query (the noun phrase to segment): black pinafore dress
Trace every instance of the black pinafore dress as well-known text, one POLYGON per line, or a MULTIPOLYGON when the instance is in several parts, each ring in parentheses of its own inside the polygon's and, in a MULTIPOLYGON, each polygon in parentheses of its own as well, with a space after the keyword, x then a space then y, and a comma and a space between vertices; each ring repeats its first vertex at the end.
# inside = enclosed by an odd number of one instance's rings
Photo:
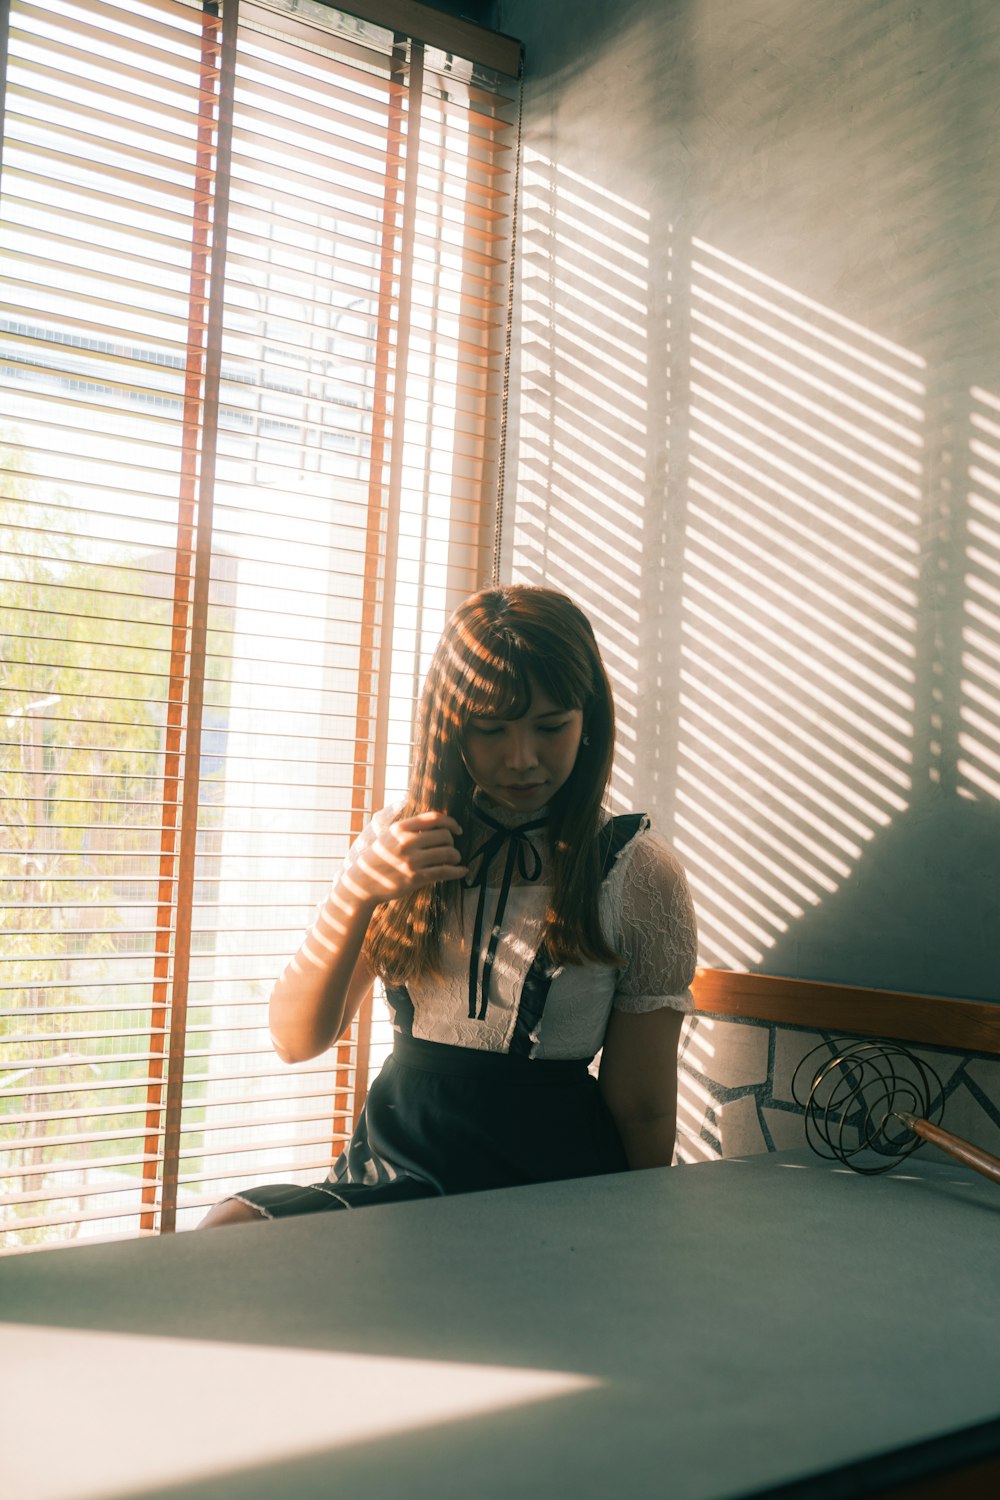
MULTIPOLYGON (((531 1058, 530 1050, 542 1018, 548 986, 555 971, 541 944, 524 980, 517 1021, 507 1052, 486 1051, 436 1042, 412 1035, 413 1005, 404 986, 387 986, 386 996, 393 1015, 394 1047, 370 1089, 354 1134, 326 1180, 305 1187, 278 1182, 233 1194, 269 1219, 627 1170, 628 1163, 615 1125, 589 1067, 592 1057, 566 1061, 531 1058)), ((539 860, 526 835, 543 822, 509 828, 478 812, 494 832, 469 863, 479 862, 479 874, 466 883, 481 887, 471 962, 479 966, 486 876, 493 859, 507 845, 507 858, 493 930, 495 938, 517 860, 529 880, 538 877, 523 867, 527 849, 539 860)), ((611 817, 601 830, 602 879, 606 879, 620 853, 647 821, 641 814, 611 817)), ((482 978, 470 987, 470 1012, 485 1016, 495 942, 491 939, 482 962, 482 978)))

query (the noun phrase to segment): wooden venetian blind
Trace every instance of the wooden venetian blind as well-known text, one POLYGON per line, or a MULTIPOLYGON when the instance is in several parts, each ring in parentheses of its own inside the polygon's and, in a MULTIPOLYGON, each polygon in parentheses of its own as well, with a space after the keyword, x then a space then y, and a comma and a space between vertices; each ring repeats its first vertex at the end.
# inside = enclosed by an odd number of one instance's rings
POLYGON ((513 44, 414 6, 393 4, 388 27, 308 0, 12 0, 6 44, 2 171, 4 281, 0 304, 0 774, 3 796, 0 836, 0 1209, 7 1248, 189 1225, 230 1188, 264 1180, 314 1181, 340 1149, 367 1086, 371 1013, 324 1059, 292 1069, 280 1064, 268 1043, 267 996, 355 833, 405 782, 414 694, 448 610, 488 578, 499 465, 517 135, 513 44))

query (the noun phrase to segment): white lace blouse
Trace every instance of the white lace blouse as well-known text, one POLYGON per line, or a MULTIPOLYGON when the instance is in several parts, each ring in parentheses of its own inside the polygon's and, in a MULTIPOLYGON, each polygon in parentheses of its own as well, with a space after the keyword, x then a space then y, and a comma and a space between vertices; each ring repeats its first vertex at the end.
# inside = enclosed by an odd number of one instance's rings
MULTIPOLYGON (((551 887, 547 882, 550 859, 544 828, 524 832, 520 841, 530 840, 533 852, 515 864, 495 943, 495 953, 484 1003, 485 973, 482 966, 496 921, 506 859, 501 847, 485 873, 477 965, 470 964, 480 892, 466 888, 442 939, 443 977, 411 981, 401 995, 388 989, 396 1029, 412 1030, 414 1036, 458 1046, 498 1052, 508 1052, 519 1025, 529 1056, 547 1059, 591 1059, 601 1048, 612 1008, 641 1013, 669 1006, 688 1013, 694 1006, 689 987, 695 971, 697 939, 694 909, 683 869, 671 845, 645 823, 623 847, 602 886, 599 909, 604 932, 625 961, 623 968, 587 963, 560 967, 546 980, 544 1005, 525 1038, 522 992, 541 940, 551 887)), ((399 813, 397 806, 378 812, 347 854, 346 869, 399 813)), ((489 816, 513 831, 541 816, 489 806, 489 816)), ((474 849, 491 835, 485 825, 474 849)))

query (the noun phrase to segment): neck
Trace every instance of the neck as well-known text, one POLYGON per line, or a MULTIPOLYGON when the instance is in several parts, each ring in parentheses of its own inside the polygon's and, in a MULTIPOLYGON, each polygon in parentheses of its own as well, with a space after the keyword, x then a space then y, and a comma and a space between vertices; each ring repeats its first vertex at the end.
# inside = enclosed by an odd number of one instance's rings
POLYGON ((548 822, 551 804, 546 804, 540 808, 532 810, 525 810, 507 807, 494 801, 478 788, 473 791, 472 802, 473 811, 482 813, 497 823, 509 828, 518 827, 529 822, 538 824, 548 822))

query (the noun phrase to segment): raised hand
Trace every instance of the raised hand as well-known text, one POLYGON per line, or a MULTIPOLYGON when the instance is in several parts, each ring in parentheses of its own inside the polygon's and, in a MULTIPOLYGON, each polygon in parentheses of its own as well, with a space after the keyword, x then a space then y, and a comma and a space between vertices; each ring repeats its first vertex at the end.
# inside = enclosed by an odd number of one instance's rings
POLYGON ((276 983, 270 999, 271 1038, 279 1055, 287 1062, 302 1062, 319 1055, 346 1029, 372 984, 372 976, 359 956, 374 907, 440 881, 455 881, 468 873, 453 839, 463 831, 456 821, 444 813, 428 811, 387 824, 369 843, 363 838, 352 848, 344 869, 328 895, 312 928, 276 983))
POLYGON ((343 895, 359 905, 377 904, 397 899, 413 891, 441 881, 454 881, 469 873, 453 840, 463 831, 455 819, 441 812, 428 811, 394 821, 348 863, 338 883, 343 895))

